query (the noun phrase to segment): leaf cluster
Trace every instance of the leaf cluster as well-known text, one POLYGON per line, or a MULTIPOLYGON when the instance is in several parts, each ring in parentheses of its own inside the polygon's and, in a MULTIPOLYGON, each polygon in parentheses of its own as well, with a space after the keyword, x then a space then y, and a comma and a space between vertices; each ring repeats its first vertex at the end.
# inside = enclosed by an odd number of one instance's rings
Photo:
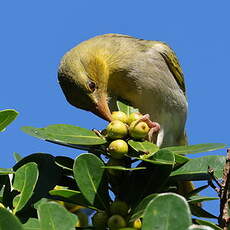
MULTIPOLYGON (((40 139, 75 149, 80 149, 85 152, 73 158, 62 156, 55 156, 45 153, 35 153, 23 158, 19 154, 15 154, 16 164, 10 169, 0 168, 0 187, 1 191, 0 200, 1 204, 0 211, 0 229, 53 230, 93 229, 95 226, 90 225, 89 217, 96 212, 104 212, 111 216, 111 204, 116 200, 120 200, 126 203, 130 209, 124 218, 128 226, 138 219, 142 220, 142 230, 159 229, 165 230, 206 229, 220 229, 216 224, 202 218, 218 218, 203 208, 200 203, 217 199, 219 197, 208 197, 200 196, 199 192, 208 188, 213 178, 221 179, 225 160, 225 156, 215 155, 209 155, 190 159, 185 155, 211 151, 224 148, 225 144, 217 143, 167 147, 159 149, 156 145, 145 140, 138 141, 130 138, 124 140, 128 143, 129 151, 119 163, 112 165, 107 163, 112 159, 107 149, 111 141, 102 132, 94 131, 71 125, 58 124, 48 126, 44 128, 25 127, 21 129, 26 133, 40 139), (190 181, 203 181, 204 185, 195 189, 190 181), (209 173, 211 167, 213 174, 209 173)), ((13 110, 0 111, 0 130, 3 131, 7 125, 16 118, 17 112, 13 110)), ((117 107, 128 114, 133 112, 133 108, 119 102, 117 107)))

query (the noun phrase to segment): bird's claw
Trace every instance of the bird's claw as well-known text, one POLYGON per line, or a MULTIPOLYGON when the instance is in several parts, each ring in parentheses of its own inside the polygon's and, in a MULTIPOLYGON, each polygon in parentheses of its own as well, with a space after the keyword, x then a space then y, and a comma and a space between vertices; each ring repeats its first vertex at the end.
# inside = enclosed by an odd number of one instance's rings
POLYGON ((146 114, 142 116, 139 120, 139 121, 143 121, 148 125, 150 129, 148 135, 148 141, 155 143, 156 143, 157 137, 157 135, 160 130, 160 124, 156 122, 154 122, 150 120, 150 115, 148 114, 146 114))

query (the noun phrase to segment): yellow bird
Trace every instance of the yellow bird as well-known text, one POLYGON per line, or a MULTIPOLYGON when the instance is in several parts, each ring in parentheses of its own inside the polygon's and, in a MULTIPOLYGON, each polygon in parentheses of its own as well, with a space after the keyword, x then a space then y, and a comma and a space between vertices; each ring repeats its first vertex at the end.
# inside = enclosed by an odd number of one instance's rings
POLYGON ((90 111, 99 116, 109 121, 111 120, 111 111, 116 110, 116 99, 124 101, 130 105, 139 109, 142 114, 149 114, 151 120, 160 124, 160 129, 157 135, 157 139, 156 144, 161 147, 169 146, 182 145, 186 144, 185 126, 187 110, 187 104, 183 74, 177 58, 174 52, 169 46, 162 42, 139 39, 130 36, 119 34, 104 34, 106 35, 97 36, 81 43, 66 53, 62 59, 59 67, 58 76, 59 82, 69 103, 79 108, 90 111))

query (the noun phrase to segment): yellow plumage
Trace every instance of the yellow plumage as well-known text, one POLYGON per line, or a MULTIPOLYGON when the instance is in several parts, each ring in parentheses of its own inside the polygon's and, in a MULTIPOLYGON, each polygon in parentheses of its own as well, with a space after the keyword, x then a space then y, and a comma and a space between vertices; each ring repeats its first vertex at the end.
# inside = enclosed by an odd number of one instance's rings
POLYGON ((115 100, 120 99, 139 109, 142 114, 150 114, 151 119, 159 123, 161 128, 157 138, 157 146, 168 146, 186 144, 186 138, 184 129, 187 111, 187 104, 183 74, 175 54, 165 43, 134 38, 130 36, 118 34, 105 34, 91 39, 80 44, 68 52, 62 59, 59 69, 59 81, 61 86, 68 101, 75 106, 92 112, 108 120, 111 119, 111 110, 116 110, 115 100))

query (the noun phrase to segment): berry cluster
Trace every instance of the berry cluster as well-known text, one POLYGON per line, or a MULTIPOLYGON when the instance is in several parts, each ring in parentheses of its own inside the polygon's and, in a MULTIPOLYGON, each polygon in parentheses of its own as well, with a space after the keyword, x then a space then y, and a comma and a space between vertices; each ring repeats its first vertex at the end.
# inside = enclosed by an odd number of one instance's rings
POLYGON ((139 113, 133 113, 128 116, 123 112, 121 111, 116 111, 112 113, 112 122, 110 122, 106 129, 107 137, 112 140, 113 140, 110 144, 108 148, 109 153, 113 159, 122 159, 128 152, 128 145, 126 141, 124 140, 130 139, 141 140, 146 138, 150 129, 147 124, 143 121, 141 121, 141 119, 143 115, 139 113))
POLYGON ((108 213, 104 211, 99 211, 93 216, 92 221, 93 224, 96 230, 105 230, 107 226, 111 230, 137 230, 141 229, 142 224, 140 219, 135 220, 135 221, 128 224, 127 225, 128 219, 128 215, 129 209, 128 205, 124 202, 119 200, 115 200, 111 205, 110 208, 109 213, 108 213))
MULTIPOLYGON (((138 112, 132 113, 128 116, 124 112, 120 111, 116 111, 112 113, 112 121, 108 125, 105 131, 105 135, 109 142, 108 149, 109 161, 107 162, 107 166, 120 166, 127 167, 127 162, 125 157, 129 152, 129 147, 127 143, 128 140, 132 139, 140 141, 146 139, 147 136, 150 129, 147 124, 140 119, 144 116, 138 112)), ((121 200, 116 197, 115 201, 110 205, 110 211, 98 211, 93 217, 92 221, 95 229, 99 230, 103 230, 107 228, 107 227, 111 230, 130 230, 141 229, 141 221, 142 220, 138 219, 132 222, 129 221, 129 212, 130 210, 127 203, 121 200)), ((119 177, 122 173, 122 171, 111 169, 113 168, 108 168, 107 170, 111 179, 110 183, 114 183, 119 177)))

